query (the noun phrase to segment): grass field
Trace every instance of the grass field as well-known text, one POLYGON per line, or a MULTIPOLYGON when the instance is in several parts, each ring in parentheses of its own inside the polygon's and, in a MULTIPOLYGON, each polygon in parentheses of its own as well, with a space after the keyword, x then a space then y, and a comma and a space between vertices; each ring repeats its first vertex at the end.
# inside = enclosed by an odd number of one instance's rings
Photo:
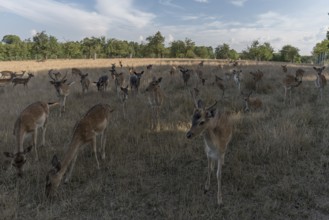
MULTIPOLYGON (((232 82, 227 82, 225 96, 221 98, 221 90, 212 84, 216 75, 223 77, 232 67, 217 68, 220 61, 213 60, 204 62, 203 71, 206 78, 206 86, 199 85, 202 99, 209 105, 218 100, 218 109, 231 111, 234 122, 234 134, 226 154, 222 177, 223 207, 218 207, 216 202, 217 180, 213 174, 210 189, 205 195, 203 189, 207 174, 207 163, 202 136, 189 141, 185 136, 190 126, 193 104, 189 91, 196 85, 197 79, 194 75, 186 89, 180 73, 170 77, 169 71, 172 64, 195 68, 198 61, 192 60, 121 60, 126 65, 132 65, 138 70, 146 70, 146 65, 154 63, 152 72, 146 72, 141 80, 140 94, 136 97, 130 96, 127 105, 127 118, 123 119, 122 106, 115 93, 113 80, 110 81, 110 90, 104 93, 98 93, 96 87, 92 86, 87 94, 82 95, 79 79, 69 76, 67 81, 76 81, 67 100, 65 112, 60 119, 58 106, 51 110, 46 135, 46 146, 38 148, 40 160, 36 162, 34 150, 28 155, 23 178, 18 178, 8 160, 1 153, 0 188, 0 219, 329 219, 329 134, 328 130, 329 114, 329 89, 325 87, 323 100, 319 100, 319 92, 314 86, 315 72, 311 66, 301 66, 305 71, 302 85, 292 91, 292 100, 284 102, 284 90, 281 83, 284 76, 280 64, 245 62, 237 67, 242 70, 242 89, 250 86, 251 77, 249 72, 259 69, 265 73, 258 90, 251 95, 260 98, 263 103, 262 109, 246 113, 242 112, 243 102, 239 92, 232 82), (70 182, 59 186, 57 195, 52 199, 47 199, 44 193, 46 174, 51 167, 50 160, 55 153, 62 160, 71 137, 74 125, 89 108, 98 103, 107 103, 115 108, 107 133, 106 152, 107 158, 100 161, 100 170, 96 170, 96 164, 90 145, 81 148, 70 182), (166 96, 160 115, 160 131, 150 131, 150 114, 144 90, 154 74, 163 77, 162 86, 166 96)), ((30 82, 28 88, 18 85, 14 87, 10 85, 0 89, 1 106, 0 111, 0 144, 2 151, 15 152, 16 141, 13 135, 14 122, 22 110, 28 105, 39 100, 50 102, 58 100, 54 88, 49 82, 47 71, 52 68, 66 71, 75 66, 89 73, 91 81, 97 81, 98 77, 108 72, 112 63, 116 63, 118 69, 118 60, 50 60, 45 62, 0 62, 0 70, 31 71, 36 75, 30 82)), ((298 66, 288 64, 288 72, 294 74, 298 66)), ((129 75, 126 67, 124 73, 128 84, 129 75)))

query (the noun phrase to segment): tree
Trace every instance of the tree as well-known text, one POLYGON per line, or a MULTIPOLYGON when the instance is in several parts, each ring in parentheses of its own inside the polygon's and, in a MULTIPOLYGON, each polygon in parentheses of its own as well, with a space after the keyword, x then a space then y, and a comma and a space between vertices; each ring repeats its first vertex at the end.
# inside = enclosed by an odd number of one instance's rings
POLYGON ((36 55, 41 55, 41 56, 43 59, 47 59, 48 57, 49 41, 49 37, 45 32, 45 31, 40 32, 42 33, 38 33, 34 36, 33 37, 33 42, 34 42, 33 46, 32 50, 33 49, 36 55))
POLYGON ((155 55, 155 57, 162 57, 165 49, 164 44, 165 39, 159 31, 153 36, 150 36, 145 39, 149 42, 148 43, 147 46, 150 53, 155 55))
POLYGON ((2 42, 6 43, 7 44, 17 44, 21 42, 21 38, 20 40, 19 36, 13 35, 5 35, 2 40, 2 42))
POLYGON ((270 43, 265 42, 264 44, 260 44, 258 40, 255 40, 255 42, 254 40, 250 46, 249 45, 246 51, 243 51, 243 58, 258 60, 265 60, 267 61, 272 59, 273 57, 273 53, 274 51, 270 44, 270 43))
POLYGON ((184 58, 186 53, 186 47, 185 42, 181 40, 176 40, 178 41, 173 41, 169 44, 171 44, 170 49, 170 57, 177 58, 184 58))
POLYGON ((299 49, 290 45, 285 45, 285 47, 284 45, 280 51, 281 55, 283 61, 293 62, 300 56, 299 53, 299 49))
POLYGON ((82 57, 81 44, 79 42, 69 41, 64 43, 63 44, 63 52, 65 57, 68 58, 80 58, 82 57))
POLYGON ((226 59, 230 58, 230 46, 228 44, 224 43, 225 44, 220 45, 215 48, 215 55, 216 59, 226 59))

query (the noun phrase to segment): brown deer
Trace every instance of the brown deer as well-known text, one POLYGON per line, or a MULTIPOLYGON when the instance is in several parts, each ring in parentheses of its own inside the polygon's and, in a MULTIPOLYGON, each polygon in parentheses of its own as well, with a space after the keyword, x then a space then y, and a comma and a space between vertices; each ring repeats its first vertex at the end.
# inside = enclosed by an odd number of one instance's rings
POLYGON ((15 72, 4 70, 6 71, 1 71, 0 74, 1 74, 1 78, 9 78, 7 77, 12 78, 16 77, 16 73, 13 73, 15 72))
POLYGON ((13 134, 15 135, 16 139, 16 149, 14 153, 4 152, 5 156, 13 159, 12 164, 17 170, 18 176, 22 176, 23 172, 23 166, 26 161, 26 155, 32 148, 34 145, 35 151, 35 155, 36 155, 35 159, 38 160, 37 143, 37 138, 38 128, 42 128, 42 145, 45 146, 45 137, 47 122, 49 114, 49 109, 54 106, 58 105, 60 103, 47 103, 39 101, 31 104, 24 109, 20 114, 15 122, 13 134), (33 145, 25 149, 23 149, 23 145, 26 135, 32 134, 33 145))
POLYGON ((221 112, 216 108, 217 102, 213 105, 207 108, 206 108, 201 100, 197 102, 193 96, 195 105, 195 109, 193 113, 192 120, 192 125, 186 136, 189 140, 201 134, 203 135, 205 146, 205 150, 208 160, 208 176, 207 180, 205 184, 205 192, 209 190, 210 184, 210 179, 212 171, 214 167, 214 163, 217 162, 217 174, 218 190, 217 199, 218 205, 222 205, 221 175, 222 177, 222 167, 224 164, 224 160, 227 147, 231 140, 233 132, 233 124, 229 112, 221 112))
POLYGON ((35 76, 31 73, 28 73, 28 77, 26 78, 13 78, 12 82, 13 84, 13 86, 14 88, 17 84, 21 84, 25 86, 23 87, 28 87, 27 85, 31 78, 35 76))
POLYGON ((204 65, 204 61, 201 61, 198 65, 198 67, 203 67, 204 65))
POLYGON ((97 104, 88 110, 88 111, 79 121, 75 126, 72 138, 65 154, 62 162, 61 163, 55 154, 51 160, 52 167, 47 175, 46 182, 46 190, 45 192, 47 196, 53 195, 60 183, 65 173, 64 183, 67 183, 71 176, 77 157, 79 150, 83 145, 91 143, 95 156, 97 167, 98 170, 100 168, 98 159, 97 155, 96 136, 101 134, 101 139, 102 159, 105 159, 105 145, 106 139, 105 137, 111 114, 114 110, 107 104, 97 104))
POLYGON ((9 78, 1 78, 0 81, 0 87, 2 87, 10 84, 12 81, 14 77, 13 73, 9 78))
POLYGON ((252 93, 252 91, 249 92, 251 93, 246 94, 242 92, 241 91, 241 95, 244 101, 244 112, 250 111, 250 108, 256 110, 261 108, 262 106, 262 101, 258 98, 250 98, 250 96, 252 93))
POLYGON ((73 83, 74 85, 74 81, 70 83, 66 84, 67 78, 66 80, 67 75, 67 71, 66 74, 60 79, 56 79, 53 75, 53 71, 52 69, 48 71, 49 78, 53 80, 49 82, 55 87, 56 93, 60 100, 60 105, 61 105, 59 117, 64 111, 65 113, 65 105, 67 96, 70 94, 70 87, 73 83))
POLYGON ((126 118, 126 103, 128 99, 128 85, 125 87, 120 87, 119 97, 122 104, 123 110, 123 114, 125 120, 126 118))
POLYGON ((287 65, 281 65, 281 67, 284 73, 287 73, 288 69, 287 70, 287 65))
POLYGON ((286 101, 287 93, 288 89, 290 91, 289 98, 290 101, 291 99, 291 93, 293 88, 297 87, 302 83, 302 79, 301 79, 299 75, 299 77, 288 74, 287 74, 283 80, 282 79, 283 86, 285 90, 284 101, 286 101))
POLYGON ((119 94, 121 90, 120 88, 123 86, 124 82, 124 77, 123 72, 117 73, 115 69, 110 69, 111 75, 114 80, 115 85, 117 94, 119 98, 119 94))
POLYGON ((316 76, 317 78, 315 82, 316 87, 319 88, 320 92, 320 99, 322 100, 323 95, 323 91, 324 87, 327 83, 326 77, 322 74, 322 73, 325 68, 324 66, 320 68, 314 67, 312 68, 315 70, 317 74, 316 76))
POLYGON ((72 75, 76 74, 80 76, 80 81, 82 89, 82 93, 86 93, 89 89, 90 83, 90 81, 88 77, 88 73, 84 74, 83 74, 81 70, 76 68, 72 68, 72 75))
POLYGON ((151 108, 152 113, 151 117, 151 129, 153 130, 157 130, 159 126, 159 114, 161 106, 162 106, 163 100, 165 96, 160 86, 160 82, 162 81, 162 77, 161 77, 157 79, 154 77, 152 81, 151 81, 146 89, 147 95, 148 93, 148 98, 149 104, 151 108))
POLYGON ((250 73, 253 77, 254 82, 255 86, 255 90, 258 90, 259 88, 259 84, 262 79, 264 74, 263 73, 262 71, 258 70, 255 72, 250 72, 250 73))

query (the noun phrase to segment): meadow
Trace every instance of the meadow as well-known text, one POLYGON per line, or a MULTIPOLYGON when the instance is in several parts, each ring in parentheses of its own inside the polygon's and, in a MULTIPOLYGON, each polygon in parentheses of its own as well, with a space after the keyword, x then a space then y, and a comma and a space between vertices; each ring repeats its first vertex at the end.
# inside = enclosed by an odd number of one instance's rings
MULTIPOLYGON (((35 161, 34 150, 28 154, 23 178, 18 178, 8 159, 1 152, 0 169, 0 219, 329 219, 329 134, 328 130, 329 114, 329 99, 328 88, 324 89, 323 99, 320 101, 319 91, 314 84, 316 76, 313 66, 288 64, 288 73, 293 74, 299 67, 305 70, 302 84, 293 90, 291 98, 284 101, 284 90, 282 86, 282 80, 285 76, 279 63, 241 61, 237 68, 242 70, 241 90, 250 89, 251 78, 250 71, 260 70, 264 72, 264 76, 256 91, 250 96, 262 99, 263 105, 261 109, 243 112, 243 102, 240 93, 232 81, 225 82, 226 91, 223 98, 218 87, 213 84, 216 75, 224 78, 224 74, 234 68, 225 61, 206 60, 202 68, 206 81, 204 86, 198 83, 198 78, 193 75, 186 87, 179 71, 170 76, 171 65, 181 65, 187 68, 196 69, 200 60, 122 59, 124 68, 120 68, 117 60, 103 59, 105 60, 49 60, 45 62, 26 61, 16 62, 0 62, 0 71, 5 70, 19 71, 25 70, 35 74, 25 89, 21 84, 14 87, 10 85, 0 88, 0 141, 1 151, 15 152, 16 142, 13 132, 15 120, 24 108, 35 101, 53 102, 58 100, 53 86, 49 83, 48 70, 53 68, 68 73, 68 81, 75 81, 66 103, 66 112, 59 118, 59 107, 51 108, 46 135, 46 146, 38 146, 40 161, 35 161), (218 110, 231 111, 234 124, 234 133, 226 154, 222 177, 223 206, 219 207, 216 202, 217 181, 213 173, 209 192, 205 194, 203 189, 207 174, 207 162, 202 136, 190 140, 185 137, 190 127, 194 105, 189 91, 196 86, 200 91, 200 96, 208 106, 218 100, 218 110), (74 125, 91 107, 99 103, 108 103, 115 109, 107 130, 106 159, 100 161, 100 170, 96 170, 96 164, 91 146, 87 145, 80 150, 71 180, 68 184, 61 183, 55 197, 50 199, 45 196, 46 175, 51 166, 51 158, 55 154, 62 160, 72 135, 74 125), (128 65, 145 72, 141 80, 140 92, 136 97, 130 94, 127 103, 127 118, 123 117, 122 106, 115 92, 114 81, 110 78, 110 89, 105 92, 98 92, 96 86, 92 86, 84 96, 81 91, 80 79, 70 74, 72 67, 80 68, 83 73, 89 72, 90 81, 97 81, 98 77, 105 74, 110 75, 109 70, 112 63, 116 63, 117 70, 125 73, 125 84, 129 83, 128 65), (166 95, 160 114, 160 129, 150 130, 150 111, 144 91, 153 76, 162 77, 161 87, 166 95), (145 69, 147 64, 154 64, 151 72, 145 69)), ((25 146, 29 144, 27 139, 25 146)))

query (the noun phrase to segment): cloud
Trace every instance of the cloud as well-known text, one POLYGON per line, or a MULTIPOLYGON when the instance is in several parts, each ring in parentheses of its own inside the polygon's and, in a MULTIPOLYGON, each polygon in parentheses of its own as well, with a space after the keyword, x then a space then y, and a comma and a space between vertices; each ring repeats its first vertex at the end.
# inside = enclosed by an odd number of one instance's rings
POLYGON ((180 9, 184 9, 183 7, 173 3, 173 0, 159 0, 159 4, 163 5, 164 6, 176 8, 180 9))
POLYGON ((240 7, 244 6, 245 2, 247 2, 247 0, 230 0, 231 4, 232 4, 236 6, 240 7))
POLYGON ((210 1, 206 0, 194 0, 195 2, 204 3, 208 3, 210 1))
POLYGON ((76 5, 66 3, 53 0, 35 0, 31 1, 27 0, 18 0, 14 1, 0 0, 0 10, 15 14, 39 24, 47 25, 47 28, 60 30, 62 33, 71 32, 75 32, 79 35, 90 36, 99 36, 106 35, 110 30, 120 28, 120 26, 125 26, 141 28, 151 23, 155 16, 153 14, 140 11, 134 8, 132 0, 109 1, 105 0, 96 0, 95 11, 91 11, 85 10, 76 5))

